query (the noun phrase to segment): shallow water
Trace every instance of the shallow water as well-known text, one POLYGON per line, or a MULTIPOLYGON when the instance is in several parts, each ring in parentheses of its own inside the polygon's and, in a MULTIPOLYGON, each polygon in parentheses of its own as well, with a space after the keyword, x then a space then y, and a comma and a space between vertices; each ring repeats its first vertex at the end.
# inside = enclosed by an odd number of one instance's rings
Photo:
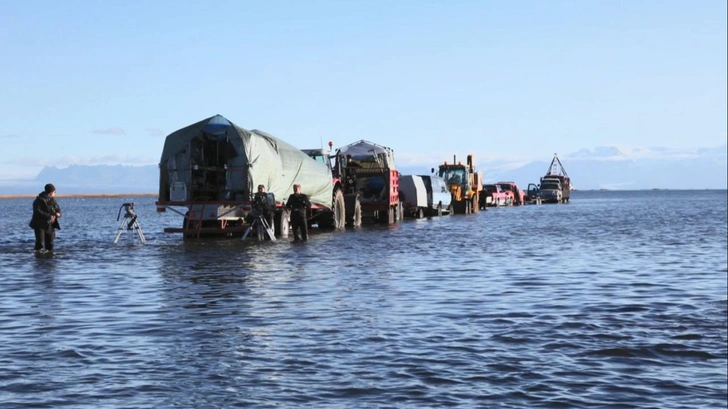
POLYGON ((162 233, 163 227, 181 225, 181 217, 172 213, 156 214, 152 198, 58 199, 64 211, 54 256, 35 256, 29 222, 32 199, 0 199, 0 267, 0 408, 286 407, 713 408, 726 407, 728 234, 726 191, 646 191, 642 192, 574 192, 571 204, 492 209, 472 215, 408 221, 394 226, 369 226, 351 231, 316 233, 306 244, 242 242, 232 239, 183 241, 180 235, 162 233), (148 244, 142 245, 127 231, 114 246, 119 205, 134 200, 148 244))

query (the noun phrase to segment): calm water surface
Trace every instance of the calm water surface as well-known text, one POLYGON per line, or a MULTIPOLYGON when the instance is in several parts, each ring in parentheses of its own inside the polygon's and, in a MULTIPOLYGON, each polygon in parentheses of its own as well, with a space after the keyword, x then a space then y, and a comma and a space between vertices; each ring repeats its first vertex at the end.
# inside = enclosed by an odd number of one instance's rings
POLYGON ((0 408, 326 407, 345 408, 385 407, 612 408, 725 408, 727 396, 727 212, 725 191, 649 191, 645 192, 575 192, 571 204, 492 209, 474 214, 314 235, 307 244, 245 242, 237 240, 187 240, 161 232, 165 226, 181 226, 180 215, 155 213, 154 198, 58 199, 64 211, 54 256, 35 256, 29 222, 32 199, 0 199, 0 408), (148 242, 144 245, 125 233, 117 246, 113 244, 120 204, 133 200, 148 242))

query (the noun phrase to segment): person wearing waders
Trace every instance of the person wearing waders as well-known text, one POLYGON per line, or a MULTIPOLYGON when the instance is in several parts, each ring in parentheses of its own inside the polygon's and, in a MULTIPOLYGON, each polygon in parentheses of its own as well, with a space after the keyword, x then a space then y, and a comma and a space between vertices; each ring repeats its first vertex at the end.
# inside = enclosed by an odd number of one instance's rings
POLYGON ((307 227, 307 211, 311 208, 311 203, 307 195, 301 193, 301 184, 293 184, 294 193, 290 195, 285 206, 291 210, 291 223, 294 236, 294 242, 303 241, 307 241, 308 236, 307 227))
POLYGON ((55 199, 56 191, 54 184, 45 184, 44 191, 39 194, 33 203, 33 214, 29 226, 34 230, 35 236, 35 245, 34 249, 36 253, 45 252, 52 252, 54 248, 55 230, 59 230, 60 226, 58 220, 61 216, 61 209, 55 199))

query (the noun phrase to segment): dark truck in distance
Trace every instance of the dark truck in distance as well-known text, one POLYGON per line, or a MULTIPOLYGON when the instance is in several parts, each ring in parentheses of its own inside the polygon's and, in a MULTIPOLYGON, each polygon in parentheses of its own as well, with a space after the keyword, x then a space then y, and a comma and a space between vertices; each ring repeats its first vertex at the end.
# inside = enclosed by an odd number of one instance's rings
POLYGON ((563 187, 560 180, 555 178, 542 178, 541 181, 540 188, 539 186, 541 200, 545 203, 564 203, 563 191, 563 187))
POLYGON ((566 172, 557 155, 555 154, 545 176, 540 179, 540 191, 542 201, 548 203, 568 203, 570 200, 570 193, 572 189, 570 178, 566 172))

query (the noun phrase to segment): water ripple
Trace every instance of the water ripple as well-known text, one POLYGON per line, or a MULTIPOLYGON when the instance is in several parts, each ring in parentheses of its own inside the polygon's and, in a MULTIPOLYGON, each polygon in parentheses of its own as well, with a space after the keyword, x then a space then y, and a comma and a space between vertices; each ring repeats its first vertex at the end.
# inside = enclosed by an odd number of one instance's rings
POLYGON ((725 192, 698 192, 689 203, 678 199, 683 192, 575 192, 572 204, 493 209, 476 214, 410 221, 394 226, 369 226, 342 232, 314 233, 307 245, 231 240, 182 240, 161 230, 181 223, 173 214, 155 214, 152 198, 94 199, 63 199, 64 214, 56 254, 37 257, 32 251, 32 233, 26 228, 31 199, 0 200, 5 235, 0 236, 0 292, 0 406, 4 408, 319 407, 677 408, 726 407, 728 300, 726 296, 728 229, 725 192), (119 203, 134 201, 149 243, 141 245, 125 234, 118 245, 112 245, 119 203), (88 218, 100 221, 92 230, 87 227, 88 218))

